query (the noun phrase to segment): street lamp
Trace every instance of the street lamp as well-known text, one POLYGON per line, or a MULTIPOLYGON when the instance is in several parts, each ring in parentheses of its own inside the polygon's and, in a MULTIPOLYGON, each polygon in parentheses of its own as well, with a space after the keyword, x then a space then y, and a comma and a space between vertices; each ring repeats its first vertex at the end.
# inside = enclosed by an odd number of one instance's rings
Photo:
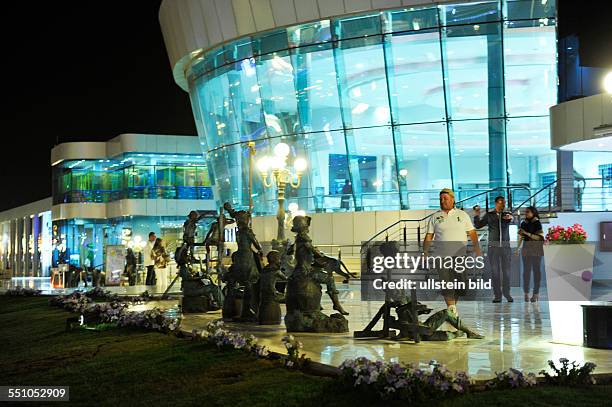
POLYGON ((281 241, 285 240, 284 226, 285 216, 285 189, 287 184, 296 189, 300 186, 302 175, 307 166, 306 160, 302 158, 296 158, 293 164, 293 168, 287 167, 287 158, 290 152, 290 147, 285 143, 281 142, 274 147, 274 153, 273 157, 265 156, 259 159, 257 163, 257 167, 262 176, 264 187, 271 188, 275 183, 277 187, 278 210, 277 212, 277 240, 281 241))

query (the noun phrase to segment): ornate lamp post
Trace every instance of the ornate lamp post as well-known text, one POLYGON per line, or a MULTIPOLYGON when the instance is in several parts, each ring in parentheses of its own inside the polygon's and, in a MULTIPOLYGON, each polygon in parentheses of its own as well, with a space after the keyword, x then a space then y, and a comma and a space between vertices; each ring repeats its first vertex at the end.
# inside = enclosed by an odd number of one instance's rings
POLYGON ((278 211, 277 212, 277 239, 279 242, 285 240, 284 224, 285 220, 285 189, 287 185, 297 189, 300 185, 302 175, 307 166, 306 160, 302 158, 294 159, 293 168, 287 167, 287 160, 290 150, 288 145, 281 142, 274 147, 274 156, 271 157, 265 156, 259 159, 257 163, 257 167, 263 178, 263 183, 266 188, 271 188, 275 183, 277 188, 278 211))

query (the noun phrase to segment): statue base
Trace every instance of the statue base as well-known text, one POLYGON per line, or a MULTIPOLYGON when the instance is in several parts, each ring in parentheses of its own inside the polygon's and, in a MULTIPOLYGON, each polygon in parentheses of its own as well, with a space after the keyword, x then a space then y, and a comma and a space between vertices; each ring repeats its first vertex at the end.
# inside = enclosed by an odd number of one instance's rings
POLYGON ((200 296, 192 297, 187 297, 183 296, 181 303, 181 309, 183 313, 203 313, 207 312, 211 310, 210 305, 208 298, 200 296))
POLYGON ((281 316, 281 309, 279 303, 275 301, 269 301, 261 304, 259 311, 259 321, 258 321, 260 325, 279 325, 282 319, 281 316))
POLYGON ((212 284, 204 285, 200 279, 183 279, 182 284, 183 295, 181 304, 182 312, 185 313, 198 313, 207 312, 213 310, 217 310, 220 308, 220 304, 223 300, 223 296, 218 286, 212 284))
POLYGON ((348 332, 348 320, 338 312, 328 316, 319 311, 305 313, 295 310, 285 315, 285 324, 288 332, 304 332, 327 333, 343 333, 348 332))

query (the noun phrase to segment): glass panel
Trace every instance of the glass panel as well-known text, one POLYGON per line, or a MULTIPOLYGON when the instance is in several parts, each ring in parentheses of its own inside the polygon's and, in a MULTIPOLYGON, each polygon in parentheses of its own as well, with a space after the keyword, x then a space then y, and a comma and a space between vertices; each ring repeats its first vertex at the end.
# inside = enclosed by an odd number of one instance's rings
POLYGON ((406 209, 414 209, 435 207, 438 203, 438 194, 440 189, 452 186, 449 153, 447 128, 446 123, 429 123, 396 127, 395 137, 399 179, 403 204, 406 209))
POLYGON ((155 198, 155 172, 153 171, 154 167, 140 166, 133 166, 126 169, 125 173, 127 189, 127 197, 131 199, 155 198))
POLYGON ((507 121, 507 153, 509 161, 508 171, 511 184, 524 184, 534 188, 543 186, 543 182, 549 174, 556 173, 556 153, 550 147, 549 116, 544 117, 514 118, 507 121))
POLYGON ((449 107, 449 115, 453 120, 494 117, 500 117, 504 115, 503 100, 503 73, 502 66, 503 56, 500 23, 458 27, 450 27, 443 30, 443 55, 445 59, 447 103, 449 107))
POLYGON ((335 51, 335 57, 341 94, 342 112, 345 128, 352 128, 390 125, 390 111, 385 70, 384 55, 380 36, 370 38, 346 41, 341 41, 335 51))
POLYGON ((386 54, 391 92, 391 103, 395 124, 416 123, 445 120, 446 116, 439 37, 439 32, 435 31, 422 31, 390 36, 386 36, 386 54))
POLYGON ((501 20, 501 15, 499 7, 501 2, 497 1, 489 1, 487 2, 460 4, 444 5, 439 6, 443 25, 463 25, 468 24, 492 22, 501 20))
POLYGON ((239 74, 224 68, 223 71, 214 71, 209 75, 200 77, 196 82, 202 84, 199 90, 198 100, 200 101, 202 118, 209 145, 214 146, 231 144, 239 141, 239 132, 236 125, 235 110, 232 101, 234 87, 240 86, 240 78, 239 74))
POLYGON ((232 105, 235 110, 235 115, 239 129, 240 137, 240 141, 246 141, 266 137, 266 129, 262 107, 262 103, 261 94, 255 67, 255 60, 251 58, 242 61, 233 65, 233 70, 229 74, 233 79, 233 85, 231 89, 231 95, 232 105))
POLYGON ((296 49, 292 58, 292 63, 296 68, 296 89, 298 109, 302 126, 304 132, 328 131, 343 128, 336 78, 336 71, 334 61, 334 53, 330 43, 296 49))
POLYGON ((438 8, 431 8, 429 9, 407 10, 406 9, 386 12, 382 15, 385 21, 384 33, 411 31, 417 31, 430 28, 438 28, 438 8))
POLYGON ((381 32, 381 20, 380 13, 364 15, 353 16, 340 19, 335 19, 333 22, 335 39, 339 40, 364 37, 380 34, 381 32))
POLYGON ((392 132, 390 127, 378 127, 376 128, 347 130, 346 134, 349 157, 349 168, 352 181, 352 187, 356 200, 357 210, 387 210, 400 208, 399 192, 392 132))
POLYGON ((301 131, 300 123, 297 112, 297 103, 295 91, 294 74, 294 67, 287 51, 264 56, 257 59, 257 75, 259 82, 259 90, 261 98, 268 135, 272 137, 289 134, 294 134, 301 131))
POLYGON ((506 108, 509 116, 548 115, 549 107, 555 104, 557 100, 556 71, 556 40, 555 27, 551 26, 535 28, 531 26, 516 27, 505 23, 504 30, 504 49, 506 108))
POLYGON ((576 200, 575 204, 576 210, 589 211, 608 211, 612 210, 612 152, 602 152, 581 151, 573 153, 574 174, 578 180, 575 183, 576 200))
MULTIPOLYGON (((455 121, 450 123, 450 144, 453 167, 454 187, 456 191, 467 190, 488 189, 490 184, 489 177, 489 161, 490 156, 489 147, 489 120, 470 120, 468 121, 455 121)), ((502 120, 493 120, 498 124, 502 120)))
POLYGON ((299 208, 309 212, 318 212, 348 210, 355 207, 352 192, 344 185, 350 185, 350 178, 348 170, 346 144, 343 131, 327 131, 301 135, 285 141, 293 147, 294 156, 305 158, 308 164, 308 168, 303 177, 297 196, 287 199, 287 203, 297 203, 299 208))
POLYGON ((286 29, 278 29, 280 30, 271 31, 260 34, 253 37, 252 42, 253 50, 255 55, 263 55, 278 51, 285 50, 289 48, 287 33, 286 29))
POLYGON ((322 20, 322 21, 298 25, 287 28, 287 31, 289 39, 289 47, 295 47, 331 41, 330 20, 322 20))
POLYGON ((233 62, 242 60, 251 57, 253 54, 251 39, 249 36, 245 38, 239 39, 225 46, 224 49, 227 62, 233 62))
POLYGON ((506 0, 506 7, 507 11, 504 17, 505 19, 514 20, 547 18, 554 18, 556 13, 556 0, 506 0))

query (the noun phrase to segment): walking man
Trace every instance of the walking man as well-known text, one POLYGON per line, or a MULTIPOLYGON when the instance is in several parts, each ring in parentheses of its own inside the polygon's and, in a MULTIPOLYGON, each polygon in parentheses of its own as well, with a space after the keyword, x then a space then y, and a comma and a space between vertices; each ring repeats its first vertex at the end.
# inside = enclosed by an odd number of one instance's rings
MULTIPOLYGON (((460 209, 455 208, 454 192, 448 188, 443 188, 439 194, 440 210, 430 216, 427 226, 424 244, 424 254, 427 258, 432 241, 441 242, 438 246, 442 249, 442 252, 436 252, 437 255, 465 256, 467 253, 467 237, 469 236, 473 244, 474 252, 475 257, 481 255, 477 234, 467 213, 460 209)), ((458 315, 456 307, 458 296, 456 290, 443 290, 442 294, 444 297, 449 312, 456 316, 458 315)), ((449 282, 456 280, 463 281, 462 273, 458 273, 452 268, 441 268, 439 271, 439 276, 441 280, 449 282)))
POLYGON ((148 236, 148 240, 143 250, 143 262, 145 267, 147 271, 146 276, 146 285, 156 285, 155 266, 155 262, 153 256, 153 247, 156 240, 156 235, 154 232, 150 232, 148 236))
POLYGON ((474 224, 478 229, 488 224, 488 256, 492 274, 492 283, 494 294, 493 303, 501 303, 502 293, 509 303, 514 301, 510 293, 510 278, 511 252, 509 238, 509 226, 513 219, 511 212, 504 211, 506 203, 504 196, 497 196, 495 199, 495 209, 487 213, 481 218, 480 215, 481 211, 479 206, 474 206, 474 224))

